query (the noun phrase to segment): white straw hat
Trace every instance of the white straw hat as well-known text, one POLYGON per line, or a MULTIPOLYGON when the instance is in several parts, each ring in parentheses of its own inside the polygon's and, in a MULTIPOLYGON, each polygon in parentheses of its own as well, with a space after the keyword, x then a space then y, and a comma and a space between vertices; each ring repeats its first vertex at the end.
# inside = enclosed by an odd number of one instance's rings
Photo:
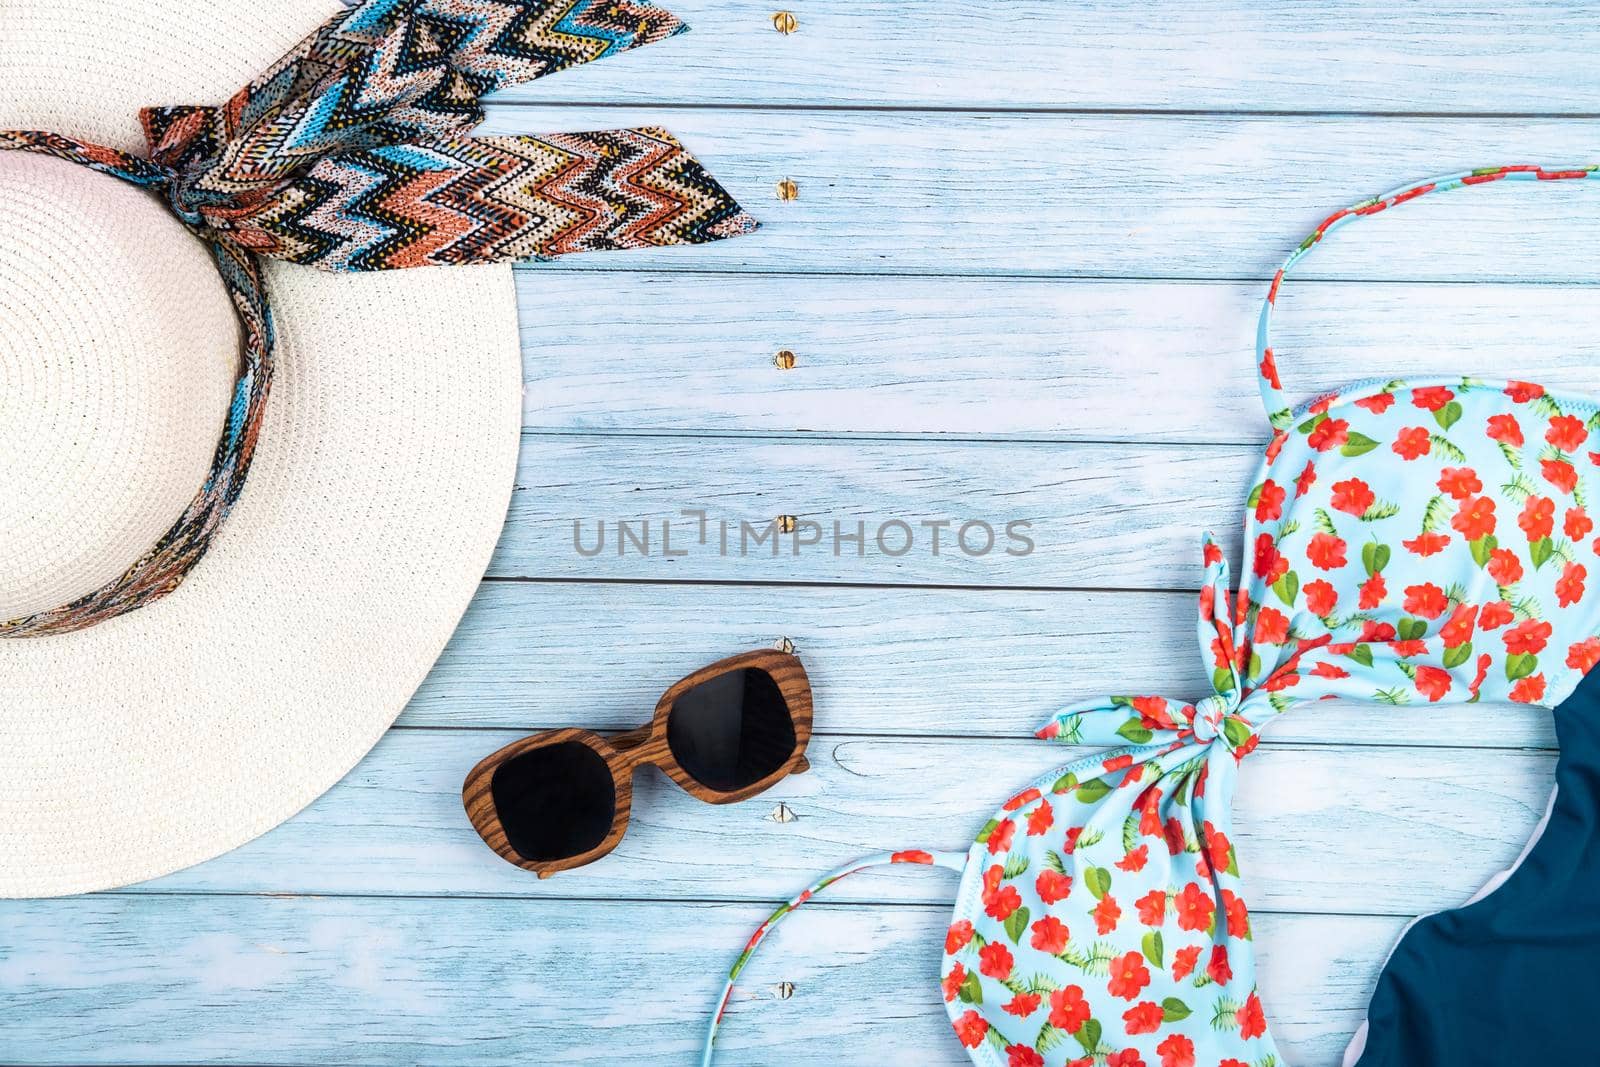
MULTIPOLYGON (((70 634, 0 641, 0 896, 54 895, 112 887, 154 877, 227 851, 287 819, 347 773, 397 716, 449 637, 484 571, 509 504, 520 430, 520 370, 511 267, 501 264, 343 275, 269 262, 265 271, 278 333, 277 369, 247 487, 209 551, 178 590, 151 605, 70 634)), ((59 159, 0 151, 0 620, 55 606, 95 589, 127 567, 173 523, 207 475, 239 360, 239 327, 210 255, 153 195, 59 159)), ((221 103, 339 9, 331 0, 0 0, 0 129, 43 129, 141 153, 140 106, 221 103)))

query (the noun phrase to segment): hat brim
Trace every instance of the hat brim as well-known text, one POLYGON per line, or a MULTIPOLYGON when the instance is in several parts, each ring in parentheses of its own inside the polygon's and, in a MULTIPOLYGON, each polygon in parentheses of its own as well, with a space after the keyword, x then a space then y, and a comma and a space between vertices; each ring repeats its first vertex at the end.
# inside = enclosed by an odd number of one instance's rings
MULTIPOLYGON (((146 608, 64 637, 0 641, 0 897, 45 896, 112 888, 169 873, 234 848, 289 818, 349 772, 399 714, 452 633, 486 568, 509 505, 520 433, 521 382, 516 307, 510 267, 490 266, 342 275, 271 263, 266 274, 277 326, 279 364, 247 488, 209 553, 177 592, 146 608)), ((138 104, 218 102, 249 80, 338 8, 321 0, 254 5, 238 0, 130 5, 99 0, 8 0, 0 22, 0 128, 45 128, 126 148, 136 148, 138 104)))

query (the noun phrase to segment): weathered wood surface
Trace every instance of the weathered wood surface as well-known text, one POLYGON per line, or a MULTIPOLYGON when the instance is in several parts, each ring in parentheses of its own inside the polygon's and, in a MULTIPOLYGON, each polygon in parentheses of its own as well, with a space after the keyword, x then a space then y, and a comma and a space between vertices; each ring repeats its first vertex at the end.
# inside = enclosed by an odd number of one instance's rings
MULTIPOLYGON (((626 729, 641 723, 666 685, 715 657, 790 639, 805 662, 816 695, 819 728, 834 736, 1028 737, 1045 718, 1076 699, 1103 693, 1155 693, 1192 699, 1209 691, 1194 630, 1195 596, 1186 593, 711 585, 661 588, 647 583, 486 582, 442 658, 400 721, 407 726, 550 729, 580 723, 599 729, 626 729)), ((1337 701, 1307 706, 1273 721, 1268 742, 1289 743, 1554 748, 1550 714, 1525 705, 1395 708, 1337 701)))
POLYGON ((815 0, 789 5, 800 26, 790 37, 775 33, 770 19, 782 5, 751 0, 681 0, 670 7, 690 22, 693 33, 668 44, 515 89, 503 95, 517 100, 794 106, 1288 111, 1593 113, 1600 110, 1600 91, 1584 44, 1593 27, 1582 4, 1483 0, 1397 4, 1372 0, 1266 7, 1243 0, 1158 0, 1146 3, 987 4, 912 0, 815 0))
MULTIPOLYGON (((1260 443, 1268 437, 1250 359, 1264 283, 1232 283, 618 273, 609 278, 615 304, 586 301, 593 279, 584 274, 525 270, 518 273, 527 387, 525 418, 529 428, 558 432, 869 436, 892 435, 1186 443, 1260 443), (796 354, 792 370, 777 369, 773 355, 784 348, 796 354), (636 342, 652 338, 648 360, 636 342)), ((1309 282, 1284 288, 1274 333, 1286 386, 1301 399, 1347 384, 1353 376, 1467 374, 1532 379, 1554 388, 1600 391, 1600 334, 1593 330, 1596 292, 1585 286, 1363 284, 1309 282)))
MULTIPOLYGON (((705 1021, 733 952, 768 909, 765 905, 580 901, 300 898, 177 895, 96 897, 50 903, 12 902, 0 931, 0 996, 35 1008, 5 1016, 6 1060, 71 1064, 462 1064, 477 1067, 550 1063, 696 1063, 705 1021)), ((967 1062, 949 1032, 936 983, 947 909, 901 905, 876 910, 817 903, 797 913, 757 954, 726 1020, 719 1061, 746 1067, 822 1067, 876 1063, 956 1067, 967 1062)), ((1374 975, 1403 920, 1378 917, 1265 915, 1255 924, 1266 1009, 1293 1063, 1333 1064, 1358 1020, 1374 975)), ((919 870, 928 880, 954 881, 946 872, 919 870)))
MULTIPOLYGON (((628 123, 665 125, 679 135, 764 223, 752 237, 708 246, 609 253, 529 266, 528 271, 686 270, 925 275, 1231 279, 1268 279, 1287 253, 1332 212, 1410 181, 1486 165, 1529 161, 1566 165, 1600 157, 1600 120, 1056 115, 873 112, 500 107, 485 124, 496 133, 605 128, 628 123), (785 177, 798 183, 799 199, 778 203, 774 186, 785 177)), ((1298 277, 1366 280, 1596 282, 1600 261, 1585 253, 1600 240, 1594 183, 1501 183, 1416 201, 1337 236, 1301 265, 1298 277)))
MULTIPOLYGON (((542 881, 498 859, 477 840, 460 807, 461 780, 478 759, 520 735, 505 731, 393 731, 347 780, 290 823, 223 858, 147 885, 148 891, 467 896, 502 895, 566 899, 773 900, 788 897, 822 872, 865 853, 911 847, 964 849, 989 815, 1026 782, 1091 750, 1031 741, 816 736, 810 750, 813 769, 744 804, 712 807, 694 799, 651 770, 636 777, 631 830, 614 853, 587 868, 542 881)), ((1554 755, 1503 750, 1350 745, 1312 749, 1267 743, 1242 768, 1235 837, 1250 881, 1249 902, 1258 911, 1406 916, 1457 904, 1475 887, 1510 864, 1545 808, 1554 755)), ((851 878, 828 894, 837 902, 954 902, 951 884, 896 869, 851 878)))

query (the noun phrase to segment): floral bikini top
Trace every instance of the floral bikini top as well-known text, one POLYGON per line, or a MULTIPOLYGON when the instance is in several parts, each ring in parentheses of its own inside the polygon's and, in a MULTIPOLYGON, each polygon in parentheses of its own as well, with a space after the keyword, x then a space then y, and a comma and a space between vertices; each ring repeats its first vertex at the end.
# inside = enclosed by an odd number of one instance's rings
POLYGON ((1589 585, 1600 578, 1594 495, 1600 487, 1600 406, 1523 382, 1371 380, 1291 410, 1283 392, 1268 328, 1284 274, 1334 229, 1430 193, 1501 181, 1587 179, 1600 167, 1555 170, 1513 165, 1435 179, 1341 210, 1322 223, 1277 272, 1261 313, 1257 341, 1260 388, 1274 432, 1246 502, 1244 576, 1235 592, 1220 544, 1206 536, 1197 633, 1213 691, 1197 701, 1159 696, 1112 696, 1076 704, 1047 721, 1037 736, 1063 743, 1118 746, 1038 778, 1004 804, 965 854, 912 850, 871 858, 834 873, 778 910, 756 933, 734 967, 705 1046, 705 1063, 735 977, 772 924, 822 887, 858 869, 884 862, 938 864, 963 872, 954 917, 945 938, 941 986, 957 1037, 975 1063, 993 1067, 1252 1067, 1282 1063, 1257 991, 1250 916, 1231 832, 1230 804, 1238 767, 1268 721, 1304 700, 1339 698, 1399 705, 1511 701, 1555 707, 1600 659, 1600 598, 1589 585))

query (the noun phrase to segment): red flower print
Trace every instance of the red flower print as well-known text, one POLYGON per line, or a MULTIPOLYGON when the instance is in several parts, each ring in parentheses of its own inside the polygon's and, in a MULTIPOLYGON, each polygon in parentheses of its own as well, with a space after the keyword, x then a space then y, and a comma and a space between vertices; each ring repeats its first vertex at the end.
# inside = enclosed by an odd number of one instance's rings
POLYGON ((1218 944, 1213 947, 1206 973, 1211 980, 1220 985, 1224 985, 1232 979, 1232 973, 1226 946, 1218 944))
POLYGON ((1282 506, 1286 497, 1286 490, 1269 478, 1261 484, 1258 494, 1255 515, 1258 522, 1276 521, 1282 514, 1282 506))
POLYGON ((1313 461, 1308 461, 1296 481, 1296 491, 1297 497, 1304 496, 1314 485, 1317 479, 1317 473, 1313 461))
POLYGON ((1113 896, 1107 895, 1098 902, 1092 912, 1096 925, 1097 931, 1101 936, 1110 933, 1116 926, 1122 914, 1120 907, 1113 896))
POLYGON ((1413 390, 1412 397, 1414 405, 1421 409, 1436 412, 1443 408, 1453 399, 1455 394, 1446 387, 1435 386, 1431 387, 1420 388, 1413 390))
POLYGON ((1070 985, 1062 989, 1051 993, 1049 997, 1050 1005, 1049 1024, 1070 1034, 1076 1031, 1091 1017, 1091 1008, 1085 1000, 1082 988, 1075 985, 1070 985))
POLYGON ((1374 620, 1364 620, 1359 641, 1365 643, 1381 643, 1393 641, 1397 635, 1394 626, 1388 623, 1374 620))
POLYGON ((956 1034, 963 1046, 970 1048, 976 1048, 984 1041, 989 1028, 987 1023, 977 1011, 969 1009, 953 1023, 956 1034))
POLYGON ((1027 836, 1041 836, 1049 830, 1054 820, 1052 805, 1047 801, 1043 801, 1027 816, 1027 836))
POLYGON ((1070 894, 1072 880, 1069 875, 1050 869, 1045 869, 1038 875, 1035 885, 1035 892, 1046 905, 1053 905, 1070 894))
POLYGON ((1529 541, 1536 541, 1550 536, 1553 530, 1555 507, 1554 503, 1550 498, 1530 495, 1517 521, 1529 541))
POLYGON ((1233 1058, 1229 1058, 1219 1062, 1219 1067, 1250 1067, 1250 1065, 1240 1060, 1233 1058))
POLYGON ((1014 957, 1008 948, 1001 942, 989 942, 979 952, 979 970, 981 974, 1002 982, 1009 977, 1014 965, 1014 957))
POLYGON ((1520 580, 1524 574, 1524 570, 1517 554, 1510 549, 1495 549, 1490 554, 1490 559, 1486 569, 1499 586, 1509 586, 1520 580))
POLYGON ((959 993, 960 988, 966 979, 966 970, 960 962, 955 962, 948 973, 944 977, 941 983, 942 993, 946 1003, 953 1002, 959 993))
POLYGON ((1129 872, 1137 872, 1142 870, 1148 862, 1148 845, 1141 844, 1131 850, 1120 860, 1115 863, 1116 868, 1129 872))
POLYGON ((984 901, 985 911, 991 918, 1002 922, 1021 906, 1020 895, 1014 886, 1003 886, 991 894, 985 894, 984 901))
POLYGON ((1262 1036, 1265 1032, 1266 1022, 1262 1005, 1258 995, 1252 991, 1236 1017, 1240 1027, 1241 1036, 1247 1039, 1251 1039, 1262 1036))
POLYGON ((1108 991, 1111 996, 1133 1001, 1150 982, 1150 973, 1140 953, 1136 951, 1131 951, 1112 962, 1108 984, 1108 991))
POLYGON ((1415 683, 1417 690, 1431 702, 1438 702, 1450 691, 1452 684, 1451 675, 1446 671, 1437 667, 1423 665, 1416 668, 1415 683))
POLYGON ((1572 493, 1576 487, 1578 480, 1576 468, 1569 461, 1558 459, 1543 459, 1540 464, 1541 472, 1546 481, 1567 493, 1572 493))
POLYGON ((1337 608, 1338 594, 1334 586, 1325 580, 1319 579, 1307 584, 1304 588, 1308 610, 1320 617, 1330 617, 1337 608))
POLYGON ((1224 887, 1221 892, 1226 918, 1228 936, 1235 938, 1247 938, 1250 932, 1248 910, 1243 898, 1224 887))
POLYGON ((1426 640, 1418 639, 1392 642, 1390 646, 1392 651, 1400 658, 1410 658, 1424 654, 1427 650, 1426 640))
POLYGON ((1552 624, 1546 621, 1530 619, 1508 630, 1503 637, 1508 654, 1521 654, 1536 655, 1542 652, 1553 632, 1552 624))
POLYGON ((1455 468, 1447 467, 1442 469, 1437 483, 1440 490, 1459 502, 1465 500, 1482 490, 1483 484, 1476 471, 1470 468, 1455 468))
POLYGON ((1148 1067, 1136 1049, 1125 1049, 1112 1053, 1107 1060, 1107 1067, 1148 1067))
POLYGON ((1428 431, 1421 427, 1408 427, 1400 430, 1392 446, 1393 451, 1407 461, 1414 460, 1428 454, 1431 448, 1431 440, 1428 431))
POLYGON ((1200 951, 1200 946, 1189 946, 1174 952, 1174 960, 1171 970, 1172 977, 1176 981, 1181 981, 1195 969, 1200 951))
POLYGON ((1413 553, 1425 558, 1438 553, 1448 546, 1451 539, 1449 535, 1430 532, 1424 532, 1414 539, 1402 541, 1403 546, 1413 553))
POLYGON ((1073 826, 1067 830, 1064 840, 1064 853, 1069 854, 1073 853, 1076 849, 1078 840, 1083 831, 1083 826, 1073 826))
POLYGON ((1208 930, 1211 925, 1215 908, 1214 901, 1203 891, 1197 883, 1190 882, 1174 898, 1174 907, 1179 927, 1184 930, 1197 931, 1208 930))
POLYGON ((1575 541, 1583 540, 1595 527, 1594 523, 1582 508, 1570 508, 1566 513, 1564 525, 1564 532, 1567 537, 1575 541))
POLYGON ((1569 564, 1564 568, 1562 576, 1554 586, 1560 607, 1568 607, 1582 600, 1585 593, 1586 568, 1582 565, 1574 562, 1569 564))
POLYGON ((1532 675, 1518 681, 1513 687, 1508 695, 1511 701, 1519 703, 1531 704, 1540 701, 1544 696, 1546 689, 1546 681, 1542 673, 1532 675))
POLYGON ((1493 534, 1496 528, 1495 507, 1494 501, 1487 497, 1476 497, 1467 501, 1451 519, 1451 526, 1470 542, 1493 534))
POLYGON ((1570 646, 1566 663, 1569 668, 1587 674, 1600 660, 1600 638, 1592 637, 1570 646))
POLYGON ((1476 605, 1462 604, 1455 608, 1450 618, 1440 630, 1440 637, 1445 648, 1455 648, 1472 640, 1478 609, 1476 605))
POLYGON ((1488 420, 1486 433, 1489 438, 1515 448, 1521 448, 1525 443, 1522 430, 1515 416, 1509 414, 1493 415, 1488 420))
MULTIPOLYGON (((1154 927, 1163 925, 1167 898, 1165 892, 1159 889, 1153 889, 1135 902, 1140 922, 1145 925, 1154 927)), ((1600 647, 1600 640, 1596 640, 1596 645, 1600 647)))
POLYGON ((1313 676, 1326 679, 1337 680, 1349 677, 1349 672, 1329 662, 1324 661, 1316 664, 1310 672, 1313 676))
POLYGON ((1352 478, 1334 484, 1332 488, 1331 504, 1333 508, 1358 517, 1366 513, 1376 500, 1376 496, 1367 484, 1360 479, 1352 478))
POLYGON ((1476 674, 1474 680, 1469 686, 1469 690, 1474 698, 1478 697, 1480 689, 1487 677, 1493 658, 1487 653, 1483 653, 1478 657, 1476 674))
POLYGON ((963 949, 971 942, 975 931, 972 923, 968 920, 963 919, 951 924, 947 931, 945 942, 945 953, 952 955, 963 949))
POLYGON ((1018 1044, 1007 1046, 1007 1067, 1044 1067, 1045 1063, 1044 1059, 1034 1048, 1018 1044))
POLYGON ((1307 557, 1316 568, 1326 571, 1340 569, 1346 565, 1346 542, 1335 536, 1319 532, 1312 536, 1306 546, 1307 557))
POLYGON ((1545 391, 1543 387, 1536 384, 1519 381, 1510 381, 1504 391, 1516 403, 1527 403, 1544 395, 1545 391))
POLYGON ((1373 395, 1354 401, 1354 405, 1376 414, 1382 414, 1394 404, 1394 395, 1387 392, 1380 392, 1373 395))
POLYGON ((1514 612, 1510 605, 1503 601, 1494 601, 1484 605, 1480 615, 1479 625, 1484 630, 1493 630, 1511 621, 1514 616, 1514 612))
POLYGON ((991 855, 996 855, 1010 848, 1013 840, 1015 825, 1009 818, 1000 821, 991 832, 987 844, 988 850, 991 855))
POLYGON ((1264 607, 1259 610, 1256 627, 1254 631, 1254 640, 1256 644, 1282 645, 1288 641, 1289 631, 1289 621, 1287 617, 1275 609, 1264 607))
POLYGON ((1003 806, 1003 810, 1009 812, 1016 811, 1042 796, 1041 791, 1037 788, 1029 788, 1009 799, 1003 806))
POLYGON ((1208 855, 1212 866, 1219 870, 1227 870, 1230 860, 1231 844, 1225 833, 1216 830, 1211 822, 1205 821, 1202 825, 1202 830, 1205 836, 1208 855))
POLYGON ((1164 1020, 1164 1012, 1162 1006, 1152 1001, 1144 1001, 1125 1011, 1122 1016, 1126 1032, 1129 1036, 1156 1032, 1164 1020))
POLYGON ((1431 583, 1406 587, 1403 608, 1407 613, 1428 619, 1437 619, 1450 607, 1450 603, 1443 590, 1431 583))
POLYGON ((1289 570, 1289 562, 1278 550, 1271 534, 1263 533, 1257 536, 1253 561, 1253 570, 1256 576, 1262 579, 1269 585, 1274 583, 1289 570))
POLYGON ((1551 418, 1546 435, 1546 441, 1560 451, 1570 453, 1577 452, 1588 438, 1588 431, 1583 421, 1573 415, 1562 415, 1551 418))
POLYGON ((1386 582, 1381 572, 1374 574, 1359 587, 1358 607, 1362 610, 1371 610, 1377 608, 1382 602, 1387 593, 1386 582))
POLYGON ((1347 442, 1349 425, 1345 420, 1326 418, 1312 429, 1308 437, 1308 445, 1319 452, 1326 452, 1342 446, 1347 442))
POLYGON ((1047 916, 1037 921, 1032 925, 1030 943, 1032 948, 1050 955, 1055 955, 1063 951, 1068 943, 1069 935, 1068 927, 1055 916, 1047 916))
POLYGON ((1172 728, 1175 724, 1168 707, 1168 703, 1164 698, 1157 696, 1133 697, 1130 702, 1132 709, 1140 714, 1147 728, 1172 728))
POLYGON ((1172 1034, 1157 1046, 1157 1053, 1161 1056, 1160 1067, 1195 1067, 1196 1061, 1193 1041, 1186 1036, 1179 1034, 1172 1034))
POLYGON ((930 865, 934 862, 931 854, 923 850, 904 850, 891 854, 891 863, 902 863, 911 864, 930 865))
POLYGON ((1164 835, 1170 854, 1176 855, 1184 851, 1186 846, 1186 841, 1183 828, 1175 816, 1166 821, 1164 828, 1164 835))
POLYGON ((1019 1018, 1025 1018, 1032 1014, 1039 1006, 1042 1000, 1041 994, 1035 993, 1017 993, 1007 1004, 1003 1006, 1002 1010, 1019 1018))

